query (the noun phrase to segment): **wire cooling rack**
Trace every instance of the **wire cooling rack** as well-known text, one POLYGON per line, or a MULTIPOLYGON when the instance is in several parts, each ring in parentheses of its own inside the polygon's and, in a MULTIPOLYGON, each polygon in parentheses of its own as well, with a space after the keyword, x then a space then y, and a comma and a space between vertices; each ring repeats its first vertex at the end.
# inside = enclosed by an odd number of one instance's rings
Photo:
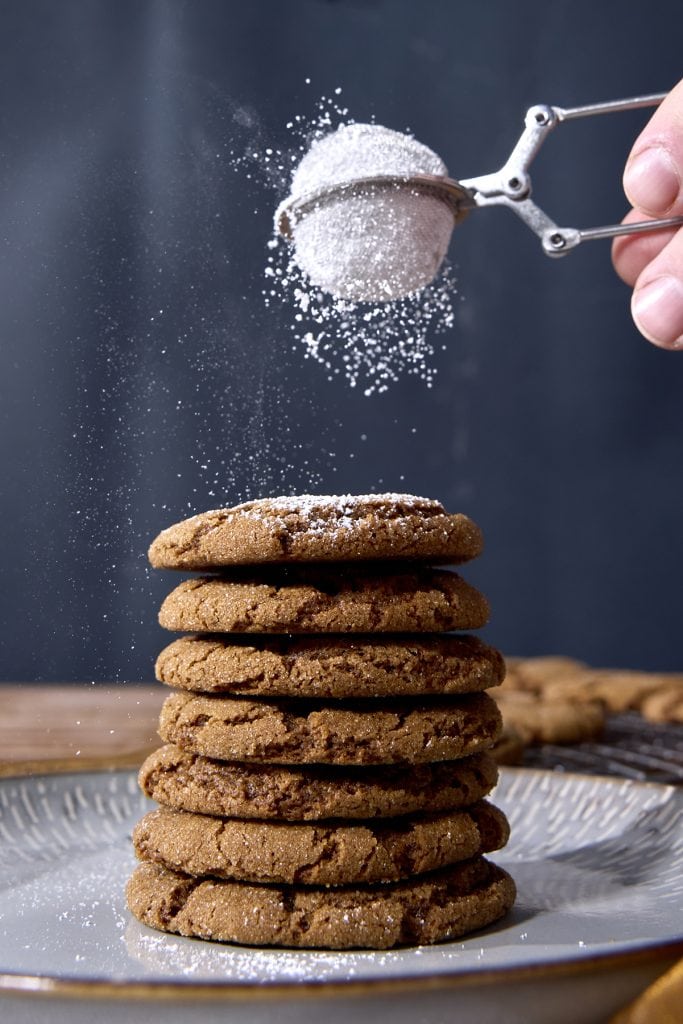
POLYGON ((594 774, 613 775, 644 781, 683 785, 683 724, 654 724, 648 722, 635 712, 609 716, 605 730, 599 740, 566 746, 548 744, 525 750, 524 765, 594 774))

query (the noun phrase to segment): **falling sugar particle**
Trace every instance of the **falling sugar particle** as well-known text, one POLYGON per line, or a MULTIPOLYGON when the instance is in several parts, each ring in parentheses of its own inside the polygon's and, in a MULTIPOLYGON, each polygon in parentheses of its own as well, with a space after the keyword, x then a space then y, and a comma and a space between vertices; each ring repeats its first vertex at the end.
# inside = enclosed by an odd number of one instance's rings
MULTIPOLYGON (((330 380, 342 373, 351 387, 360 386, 366 396, 384 392, 405 375, 417 376, 430 388, 433 384, 437 368, 431 363, 436 351, 430 335, 443 333, 454 325, 454 312, 451 299, 455 283, 450 265, 445 264, 434 281, 419 292, 391 302, 372 305, 337 299, 322 290, 311 288, 284 241, 270 258, 266 272, 271 269, 281 297, 290 302, 296 311, 290 330, 299 345, 303 345, 306 357, 314 360, 324 367, 330 380)), ((274 296, 264 289, 264 300, 269 306, 274 296)))

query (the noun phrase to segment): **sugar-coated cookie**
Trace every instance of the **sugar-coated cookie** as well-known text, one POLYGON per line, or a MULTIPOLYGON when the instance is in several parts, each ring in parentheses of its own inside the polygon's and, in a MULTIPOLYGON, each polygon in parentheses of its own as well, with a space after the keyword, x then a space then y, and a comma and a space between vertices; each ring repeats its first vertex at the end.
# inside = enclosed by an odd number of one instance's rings
POLYGON ((372 764, 452 760, 490 748, 498 738, 501 725, 500 713, 494 700, 484 693, 423 701, 419 699, 331 702, 292 700, 267 701, 236 697, 220 697, 174 692, 164 702, 160 715, 159 732, 163 740, 210 758, 275 763, 372 764))
POLYGON ((502 655, 477 637, 464 635, 381 636, 376 634, 352 636, 268 636, 245 639, 241 637, 220 635, 188 636, 177 639, 162 651, 156 662, 156 678, 170 687, 196 692, 277 697, 368 697, 449 694, 478 691, 501 684, 505 671, 502 655))
POLYGON ((496 761, 486 752, 456 760, 430 764, 366 766, 310 765, 305 766, 217 761, 187 752, 171 743, 149 755, 139 771, 139 783, 143 792, 158 803, 175 809, 218 816, 303 821, 336 818, 370 819, 454 809, 470 805, 487 795, 495 786, 498 776, 496 761))
POLYGON ((163 603, 159 615, 159 624, 170 630, 199 632, 252 633, 326 633, 433 632, 476 629, 486 624, 489 610, 487 601, 477 590, 455 573, 444 570, 422 568, 385 575, 358 569, 307 569, 297 571, 277 571, 251 578, 202 577, 185 580, 169 594, 163 603))
POLYGON ((247 502, 237 506, 201 513, 165 529, 153 542, 149 550, 149 558, 153 567, 197 571, 224 566, 309 561, 350 561, 382 559, 406 559, 455 564, 476 557, 483 549, 480 529, 464 514, 447 514, 440 502, 410 495, 394 494, 364 495, 276 497, 247 502))
POLYGON ((507 872, 482 858, 475 858, 438 872, 399 883, 335 888, 264 885, 197 878, 170 871, 152 863, 140 864, 127 885, 127 900, 132 913, 145 924, 162 931, 212 940, 259 946, 341 949, 361 948, 384 949, 402 945, 433 943, 455 938, 488 925, 502 917, 514 903, 515 885, 507 872))
POLYGON ((503 812, 483 801, 467 809, 371 822, 320 822, 316 823, 270 822, 208 816, 163 808, 150 812, 137 824, 132 838, 137 857, 185 874, 254 882, 337 886, 355 883, 389 882, 428 872, 501 848, 507 841, 510 829, 503 812))

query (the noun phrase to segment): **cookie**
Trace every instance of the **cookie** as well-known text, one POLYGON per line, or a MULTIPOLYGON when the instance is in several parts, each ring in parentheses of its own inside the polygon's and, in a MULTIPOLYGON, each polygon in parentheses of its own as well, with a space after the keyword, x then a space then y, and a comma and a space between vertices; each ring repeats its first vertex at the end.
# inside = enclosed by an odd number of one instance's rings
POLYGON ((390 882, 429 872, 504 846, 509 836, 509 826, 503 813, 484 801, 465 810, 372 822, 302 824, 219 818, 167 809, 151 811, 137 824, 132 838, 137 857, 186 874, 254 882, 339 886, 344 884, 390 882))
POLYGON ((490 748, 498 737, 501 721, 496 702, 485 693, 428 701, 388 700, 326 703, 300 700, 258 701, 237 697, 220 697, 174 692, 164 702, 160 713, 159 733, 164 741, 174 743, 185 750, 222 760, 253 761, 272 763, 372 764, 453 760, 490 748))
POLYGON ((656 723, 678 723, 683 724, 683 677, 679 677, 679 682, 672 682, 646 697, 641 703, 640 712, 648 721, 656 723))
MULTIPOLYGON (((522 764, 527 744, 518 730, 504 717, 501 734, 490 752, 497 765, 509 766, 522 764)), ((527 742, 529 739, 529 733, 527 733, 527 742)))
POLYGON ((211 635, 181 637, 162 650, 156 662, 156 679, 172 687, 197 692, 276 697, 335 698, 446 694, 478 691, 501 684, 504 673, 504 663, 501 655, 476 637, 452 635, 335 637, 313 636, 269 636, 248 641, 232 636, 211 635))
POLYGON ((176 809, 218 816, 302 821, 335 818, 369 819, 454 809, 470 805, 487 795, 496 784, 498 775, 496 763, 488 753, 482 753, 458 760, 431 764, 365 767, 260 765, 218 761, 188 753, 170 743, 149 755, 139 771, 139 783, 143 792, 158 803, 176 809))
POLYGON ((225 566, 318 561, 350 561, 384 559, 404 559, 455 564, 477 557, 482 549, 481 531, 463 514, 448 515, 439 502, 410 495, 365 495, 280 497, 247 502, 235 507, 205 512, 167 528, 154 540, 149 550, 150 563, 156 568, 198 571, 225 566))
POLYGON ((497 921, 511 908, 515 898, 515 884, 506 872, 480 857, 430 875, 388 885, 327 888, 263 885, 192 878, 147 862, 137 868, 127 886, 129 910, 144 924, 166 932, 245 945, 338 949, 364 948, 385 949, 401 945, 426 944, 456 938, 497 921))
POLYGON ((323 568, 297 572, 271 572, 267 578, 250 579, 215 577, 190 578, 176 587, 162 604, 158 620, 164 628, 177 631, 244 633, 322 633, 433 632, 477 629, 488 620, 488 605, 484 597, 455 573, 436 569, 420 569, 388 575, 360 571, 323 568))
POLYGON ((582 662, 566 656, 539 656, 528 658, 506 658, 506 670, 505 688, 539 693, 547 686, 561 680, 575 680, 581 677, 588 667, 582 662))
POLYGON ((565 681, 554 685, 551 692, 562 698, 585 701, 596 700, 601 702, 609 712, 616 713, 640 709, 644 702, 657 693, 670 687, 671 682, 677 678, 673 675, 648 673, 634 670, 603 670, 592 670, 573 682, 565 681))
POLYGON ((504 728, 518 734, 525 745, 552 744, 570 744, 594 739, 602 733, 605 725, 605 711, 598 701, 582 703, 542 698, 534 694, 515 691, 497 694, 495 699, 502 713, 504 728))

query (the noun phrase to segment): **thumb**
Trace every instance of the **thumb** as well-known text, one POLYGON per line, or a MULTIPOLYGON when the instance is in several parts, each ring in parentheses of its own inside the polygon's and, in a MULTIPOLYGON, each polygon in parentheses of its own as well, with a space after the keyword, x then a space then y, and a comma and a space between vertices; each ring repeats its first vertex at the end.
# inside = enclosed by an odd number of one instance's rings
POLYGON ((634 145, 628 160, 624 174, 624 190, 632 206, 651 216, 658 217, 683 213, 683 79, 669 94, 655 112, 634 145))

